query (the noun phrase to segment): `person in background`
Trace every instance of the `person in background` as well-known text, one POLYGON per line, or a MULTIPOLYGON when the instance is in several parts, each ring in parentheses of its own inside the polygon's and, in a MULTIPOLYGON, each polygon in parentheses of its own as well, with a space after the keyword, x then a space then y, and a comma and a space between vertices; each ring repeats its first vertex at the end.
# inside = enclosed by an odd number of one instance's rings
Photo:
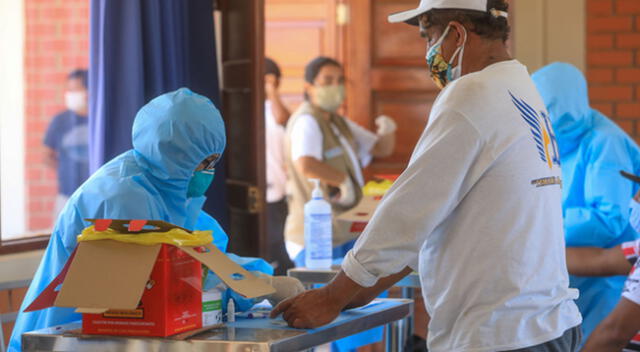
POLYGON ((55 220, 71 195, 89 176, 88 127, 88 75, 85 69, 77 69, 68 74, 64 98, 66 110, 55 116, 47 129, 44 139, 46 165, 57 171, 58 191, 53 210, 55 220))
MULTIPOLYGON (((619 178, 619 170, 628 170, 632 172, 640 170, 640 150, 637 144, 620 128, 601 113, 590 107, 586 78, 576 67, 565 63, 555 63, 538 70, 532 77, 546 105, 557 141, 562 168, 563 190, 563 215, 567 247, 592 247, 609 248, 637 238, 638 234, 629 224, 629 202, 638 188, 630 181, 619 178)), ((619 300, 626 277, 588 277, 570 276, 570 286, 581 291, 577 303, 583 317, 583 343, 598 324, 612 311, 619 300)))
POLYGON ((284 240, 284 227, 287 215, 286 186, 287 177, 284 162, 284 148, 285 126, 291 114, 281 99, 279 90, 281 78, 281 71, 276 62, 269 58, 265 58, 265 91, 266 95, 265 108, 266 149, 266 172, 267 186, 266 195, 267 205, 266 209, 267 221, 267 232, 268 244, 266 261, 271 262, 277 275, 286 275, 288 269, 292 268, 294 265, 287 253, 284 240))
POLYGON ((417 8, 391 15, 390 22, 405 22, 419 27, 421 36, 426 39, 427 65, 435 84, 442 89, 433 105, 426 128, 417 144, 407 167, 385 195, 366 228, 342 263, 342 269, 330 284, 281 302, 272 312, 272 316, 281 315, 294 328, 314 328, 330 323, 345 309, 363 305, 413 271, 419 272, 424 300, 430 315, 428 349, 433 352, 484 352, 507 351, 530 352, 575 352, 579 346, 581 316, 573 300, 578 297, 578 291, 569 287, 562 222, 561 170, 544 103, 525 66, 510 57, 506 44, 510 31, 507 0, 422 0, 417 8))
POLYGON ((287 249, 292 258, 297 258, 299 263, 304 245, 304 204, 310 200, 313 186, 308 179, 320 179, 325 195, 332 204, 334 218, 333 247, 345 244, 350 240, 347 229, 337 226, 335 220, 336 216, 354 207, 361 200, 364 181, 362 171, 374 158, 390 156, 394 149, 396 125, 392 119, 383 115, 376 119, 377 132, 373 133, 337 113, 345 98, 345 78, 342 65, 335 60, 327 57, 317 57, 305 66, 305 101, 292 115, 287 126, 285 148, 285 155, 288 177, 288 205, 289 213, 286 221, 285 234, 287 249))
MULTIPOLYGON (((206 199, 204 195, 214 178, 216 165, 226 146, 225 126, 219 111, 210 100, 184 87, 176 91, 164 94, 152 100, 138 111, 134 122, 132 133, 133 149, 114 158, 99 169, 73 193, 55 225, 49 243, 24 299, 10 340, 9 351, 16 352, 21 350, 21 335, 25 332, 80 320, 81 316, 71 308, 54 307, 32 312, 23 312, 29 305, 61 271, 77 244, 77 235, 92 224, 85 219, 137 219, 166 221, 189 230, 212 230, 216 247, 226 252, 228 237, 217 221, 203 211, 202 207, 206 199)), ((277 291, 269 299, 282 299, 283 292, 295 292, 302 285, 285 277, 267 278, 277 291)), ((266 261, 254 258, 242 258, 229 254, 230 258, 249 271, 257 271, 270 274, 274 271, 266 261)), ((228 290, 224 295, 233 297, 237 309, 246 310, 254 303, 228 290)), ((213 277, 210 270, 208 278, 213 277)))
MULTIPOLYGON (((609 249, 594 247, 567 248, 567 263, 570 274, 588 277, 600 277, 628 275, 620 300, 610 314, 593 330, 582 351, 587 352, 601 352, 640 351, 640 240, 626 242, 609 249)), ((636 194, 632 203, 632 218, 635 218, 635 227, 636 231, 640 230, 640 194, 636 194)))

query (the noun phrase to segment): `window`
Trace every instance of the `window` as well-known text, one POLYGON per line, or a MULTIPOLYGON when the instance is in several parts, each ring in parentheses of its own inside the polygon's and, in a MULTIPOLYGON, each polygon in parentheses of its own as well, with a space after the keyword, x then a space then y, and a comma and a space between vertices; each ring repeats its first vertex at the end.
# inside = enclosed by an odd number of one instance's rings
POLYGON ((66 119, 50 132, 47 141, 52 148, 44 147, 45 136, 55 116, 67 110, 66 105, 81 105, 78 94, 68 96, 68 92, 77 90, 77 80, 74 84, 68 78, 70 73, 78 68, 86 69, 89 61, 89 0, 18 0, 2 2, 3 24, 0 33, 0 50, 3 54, 2 83, 0 90, 2 112, 0 116, 0 207, 1 225, 0 238, 4 247, 8 241, 30 238, 49 234, 55 220, 56 201, 61 202, 62 189, 74 184, 66 172, 58 182, 57 170, 50 161, 56 161, 67 168, 74 163, 60 160, 65 157, 76 160, 84 153, 88 156, 88 148, 81 149, 78 136, 88 131, 86 124, 83 131, 66 119), (69 146, 74 148, 72 153, 56 149, 69 146))

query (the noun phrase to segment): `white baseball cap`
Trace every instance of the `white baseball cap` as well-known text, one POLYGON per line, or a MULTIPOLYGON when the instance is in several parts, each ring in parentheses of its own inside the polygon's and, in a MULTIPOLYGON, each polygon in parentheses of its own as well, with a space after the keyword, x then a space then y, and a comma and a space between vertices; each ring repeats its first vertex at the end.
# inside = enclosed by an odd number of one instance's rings
POLYGON ((509 16, 506 12, 488 8, 487 0, 421 0, 417 8, 393 14, 387 17, 389 22, 394 23, 404 22, 413 25, 418 25, 418 16, 419 16, 433 9, 455 9, 472 10, 491 13, 494 17, 505 17, 509 16))

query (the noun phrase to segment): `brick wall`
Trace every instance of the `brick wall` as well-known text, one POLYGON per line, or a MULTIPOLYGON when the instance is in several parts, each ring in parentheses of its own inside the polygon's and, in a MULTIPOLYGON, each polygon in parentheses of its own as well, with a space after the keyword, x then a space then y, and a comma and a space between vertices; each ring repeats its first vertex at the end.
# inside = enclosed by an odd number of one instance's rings
POLYGON ((57 188, 55 172, 47 168, 44 162, 43 136, 52 117, 64 108, 63 97, 67 74, 75 68, 88 66, 89 12, 89 0, 25 0, 25 80, 25 133, 26 153, 27 227, 30 232, 47 229, 53 224, 52 211, 57 188))
POLYGON ((640 0, 587 0, 587 75, 590 86, 590 95, 592 106, 613 119, 632 136, 640 141, 640 0))

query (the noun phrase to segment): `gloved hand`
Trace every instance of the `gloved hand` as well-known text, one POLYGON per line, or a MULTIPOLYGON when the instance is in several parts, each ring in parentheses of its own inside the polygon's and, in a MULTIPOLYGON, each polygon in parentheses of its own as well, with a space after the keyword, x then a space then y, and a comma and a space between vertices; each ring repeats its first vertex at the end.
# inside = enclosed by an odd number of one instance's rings
POLYGON ((377 132, 375 133, 379 136, 382 136, 394 133, 397 129, 397 125, 395 121, 391 118, 385 115, 381 115, 375 119, 375 123, 377 127, 377 132))
POLYGON ((285 276, 272 276, 263 274, 258 277, 277 291, 265 298, 275 307, 277 304, 286 299, 297 295, 305 291, 305 289, 301 282, 296 278, 285 276))
POLYGON ((348 175, 345 180, 339 187, 340 194, 338 199, 336 199, 336 203, 344 207, 349 207, 353 206, 356 200, 355 186, 351 180, 351 179, 348 175))

